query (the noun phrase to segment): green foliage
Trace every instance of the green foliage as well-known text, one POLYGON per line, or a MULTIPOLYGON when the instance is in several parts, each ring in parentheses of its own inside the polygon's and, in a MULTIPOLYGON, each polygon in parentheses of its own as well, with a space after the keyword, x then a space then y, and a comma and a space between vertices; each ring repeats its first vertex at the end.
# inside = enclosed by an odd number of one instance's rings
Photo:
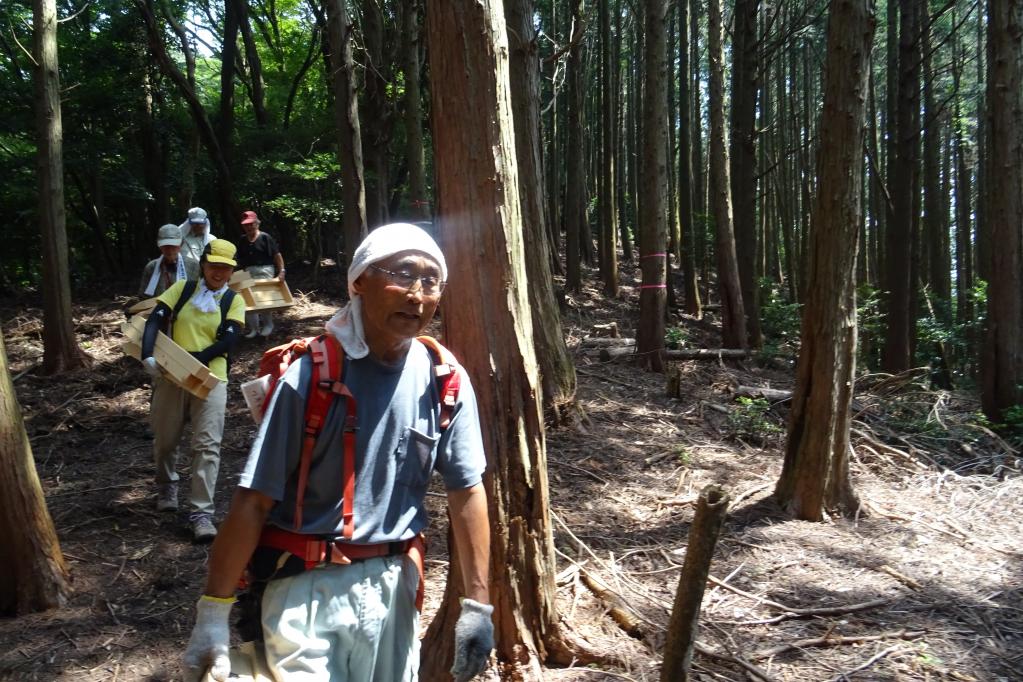
POLYGON ((688 340, 689 336, 688 330, 682 327, 671 327, 666 330, 664 343, 667 348, 675 350, 679 349, 685 345, 688 340))
POLYGON ((761 300, 761 323, 764 336, 780 344, 798 341, 801 322, 801 304, 788 301, 787 290, 783 290, 780 284, 765 278, 761 278, 758 285, 762 293, 761 300))
POLYGON ((882 291, 866 283, 858 287, 856 292, 857 308, 857 335, 859 340, 857 345, 858 365, 867 368, 876 367, 880 357, 880 341, 883 337, 885 326, 885 318, 882 311, 882 291))
POLYGON ((768 400, 761 398, 738 397, 737 401, 738 405, 733 408, 727 419, 727 429, 730 437, 740 439, 747 440, 761 444, 773 436, 783 433, 783 429, 774 419, 770 413, 771 406, 768 400))

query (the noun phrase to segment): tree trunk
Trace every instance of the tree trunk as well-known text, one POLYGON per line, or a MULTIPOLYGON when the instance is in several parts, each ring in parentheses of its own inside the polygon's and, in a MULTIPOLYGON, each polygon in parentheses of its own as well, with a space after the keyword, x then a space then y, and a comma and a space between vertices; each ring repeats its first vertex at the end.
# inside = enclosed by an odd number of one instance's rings
POLYGON ((698 288, 695 253, 696 241, 693 196, 692 123, 691 119, 693 83, 689 60, 691 20, 689 0, 678 0, 679 28, 679 137, 677 194, 681 237, 680 251, 683 279, 683 305, 686 313, 698 318, 702 315, 702 304, 698 288))
POLYGON ((856 344, 855 266, 861 214, 864 106, 875 22, 873 0, 833 0, 828 25, 826 73, 817 170, 818 188, 812 214, 808 275, 798 363, 783 470, 775 491, 778 501, 799 519, 821 520, 825 510, 853 513, 858 505, 848 472, 849 426, 856 344))
POLYGON ((250 93, 250 98, 253 108, 253 113, 258 127, 265 128, 269 122, 269 118, 266 108, 261 61, 251 28, 248 3, 244 0, 230 0, 236 4, 236 12, 238 25, 242 36, 251 84, 250 93))
MULTIPOLYGON (((0 615, 9 617, 64 606, 71 591, 67 570, 53 523, 47 508, 9 370, 3 339, 0 335, 0 557, 6 578, 0 582, 0 615)), ((49 19, 51 32, 56 29, 56 13, 53 1, 37 1, 34 8, 37 13, 37 21, 49 19)))
POLYGON ((601 277, 604 285, 603 292, 607 298, 616 298, 619 292, 619 278, 617 252, 618 205, 616 201, 617 145, 616 125, 617 121, 617 92, 613 86, 618 56, 612 46, 609 0, 599 0, 600 46, 600 81, 602 86, 599 90, 601 98, 600 149, 600 166, 598 203, 600 210, 599 232, 601 277))
POLYGON ((345 0, 323 0, 327 16, 327 43, 329 51, 328 59, 331 70, 330 84, 333 91, 335 116, 338 132, 338 158, 341 169, 343 213, 343 262, 339 264, 342 272, 346 272, 352 255, 367 232, 367 220, 361 137, 356 95, 350 24, 345 0))
POLYGON ((709 270, 707 255, 707 229, 708 221, 707 198, 707 183, 704 171, 705 163, 703 151, 702 90, 699 86, 702 82, 701 55, 699 44, 701 7, 700 0, 690 0, 690 67, 692 72, 691 81, 693 85, 691 93, 692 115, 692 158, 693 180, 693 203, 695 239, 694 252, 700 277, 707 287, 709 270))
POLYGON ((637 327, 637 353, 640 365, 658 372, 663 371, 663 358, 665 325, 667 245, 667 129, 666 72, 667 50, 666 40, 668 0, 645 0, 645 14, 644 91, 648 94, 643 100, 643 121, 640 212, 639 231, 642 283, 640 289, 640 315, 637 327))
POLYGON ((54 0, 33 0, 35 108, 37 135, 37 168, 39 188, 38 217, 41 236, 44 317, 43 338, 43 373, 51 375, 88 365, 89 359, 77 344, 72 313, 66 228, 62 149, 63 139, 58 61, 56 8, 54 0))
POLYGON ((734 226, 739 277, 746 320, 747 338, 751 347, 759 348, 763 342, 760 321, 756 258, 758 244, 756 226, 756 146, 757 76, 759 66, 757 56, 757 18, 760 0, 735 0, 734 25, 732 49, 731 148, 730 166, 731 194, 734 205, 734 226))
POLYGON ((422 125, 422 95, 420 85, 420 59, 419 54, 422 44, 420 37, 419 18, 420 0, 402 0, 402 47, 405 90, 404 95, 404 114, 406 149, 406 155, 409 171, 407 203, 410 215, 416 220, 428 220, 431 215, 430 205, 427 195, 427 186, 425 170, 425 157, 422 125))
POLYGON ((388 148, 390 136, 390 124, 388 114, 385 73, 388 69, 384 56, 384 20, 380 1, 362 2, 362 33, 366 63, 364 71, 364 94, 362 100, 361 130, 365 170, 365 187, 366 217, 369 226, 375 227, 388 222, 387 193, 389 185, 388 148))
POLYGON ((720 0, 708 0, 708 49, 710 64, 710 163, 712 208, 716 232, 717 265, 722 316, 722 346, 728 348, 747 348, 746 324, 738 270, 732 212, 727 145, 724 115, 724 64, 720 0))
POLYGON ((581 291, 582 285, 581 260, 584 247, 582 243, 585 232, 584 225, 586 218, 586 178, 583 147, 584 69, 584 55, 582 35, 585 30, 583 0, 572 0, 572 29, 570 39, 571 46, 566 69, 567 99, 567 139, 566 162, 565 211, 564 217, 566 236, 565 254, 566 262, 566 289, 575 292, 581 291))
POLYGON ((540 79, 537 38, 533 24, 534 8, 532 0, 505 0, 505 16, 507 21, 509 46, 509 78, 514 124, 518 178, 518 192, 524 236, 525 262, 529 285, 528 290, 534 335, 534 342, 543 389, 543 403, 545 411, 560 422, 562 411, 575 401, 576 378, 574 365, 566 345, 550 267, 551 257, 547 238, 548 220, 543 190, 544 184, 539 123, 540 79))
MULTIPOLYGON (((963 133, 963 123, 961 118, 959 97, 953 101, 953 148, 955 160, 955 196, 956 218, 955 245, 956 319, 959 324, 974 320, 972 291, 974 284, 972 223, 971 225, 972 187, 971 169, 967 160, 967 151, 963 133)), ((962 65, 961 60, 953 58, 952 68, 955 92, 960 92, 959 87, 962 65)))
POLYGON ((898 101, 895 126, 896 154, 891 182, 893 209, 892 219, 887 227, 886 278, 888 324, 882 358, 884 371, 896 374, 909 368, 912 318, 911 301, 911 288, 914 284, 911 277, 913 234, 913 192, 918 171, 917 152, 919 131, 914 126, 914 110, 919 108, 920 98, 919 0, 900 0, 899 41, 898 101))
MULTIPOLYGON (((221 198, 221 210, 228 214, 221 217, 226 221, 234 221, 241 212, 241 208, 234 194, 232 177, 227 159, 221 146, 216 132, 207 115, 204 107, 185 74, 182 74, 175 61, 171 59, 163 40, 163 30, 157 23, 153 0, 135 0, 135 5, 141 13, 145 23, 151 53, 165 75, 173 81, 187 103, 199 136, 209 155, 217 175, 218 193, 221 198)), ((172 23, 176 33, 183 35, 182 31, 172 23)), ((183 210, 188 207, 178 207, 183 210)))
POLYGON ((992 243, 989 266, 988 305, 983 352, 981 356, 982 404, 985 414, 994 422, 1003 422, 1006 410, 1023 402, 1023 276, 1021 257, 1021 230, 1023 226, 1023 90, 1023 0, 989 0, 988 36, 989 52, 987 87, 987 207, 986 214, 992 243))
MULTIPOLYGON (((472 376, 484 425, 484 446, 491 464, 486 480, 491 516, 491 578, 498 661, 523 679, 541 679, 539 664, 561 650, 565 659, 555 602, 555 557, 550 521, 546 458, 533 331, 529 307, 507 61, 508 47, 501 3, 428 3, 426 20, 431 78, 433 136, 436 165, 439 236, 451 267, 449 294, 443 309, 443 336, 472 376)), ((453 653, 452 629, 461 585, 449 579, 444 600, 426 635, 423 648, 433 654, 424 660, 420 675, 425 680, 447 680, 453 653)))

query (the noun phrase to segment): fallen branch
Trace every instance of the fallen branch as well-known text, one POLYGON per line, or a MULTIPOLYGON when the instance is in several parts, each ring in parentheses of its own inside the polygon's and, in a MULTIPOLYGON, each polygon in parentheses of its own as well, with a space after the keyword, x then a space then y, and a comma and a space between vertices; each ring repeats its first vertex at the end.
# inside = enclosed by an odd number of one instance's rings
MULTIPOLYGON (((726 358, 733 359, 740 359, 748 356, 750 352, 740 349, 685 349, 681 350, 662 350, 662 355, 665 360, 718 360, 726 358)), ((599 355, 601 361, 610 361, 633 355, 637 351, 633 345, 619 347, 613 346, 602 348, 599 355)))
POLYGON ((924 635, 926 631, 901 629, 896 631, 890 631, 875 635, 851 636, 827 636, 800 640, 760 650, 749 657, 753 660, 758 660, 773 657, 792 650, 813 647, 827 647, 893 639, 914 640, 924 635))
POLYGON ((592 576, 584 569, 580 569, 580 574, 582 581, 589 589, 602 603, 611 617, 621 628, 625 633, 634 638, 642 640, 645 636, 639 619, 629 608, 621 597, 592 576))
POLYGON ((792 396, 791 391, 761 387, 740 385, 734 390, 734 395, 738 397, 761 398, 771 401, 786 401, 791 400, 792 396))
POLYGON ((697 641, 694 645, 694 650, 698 652, 702 655, 726 662, 738 665, 748 672, 753 678, 758 679, 762 682, 773 682, 773 678, 760 668, 737 654, 726 654, 715 650, 701 642, 697 641))
POLYGON ((881 659, 900 649, 900 645, 895 645, 876 654, 862 664, 850 670, 844 672, 828 681, 829 682, 845 682, 855 673, 860 672, 868 668, 881 659))
POLYGON ((891 601, 886 598, 848 605, 838 605, 830 607, 808 608, 793 608, 780 603, 768 600, 735 587, 725 581, 712 576, 708 576, 709 581, 727 590, 783 612, 774 618, 756 621, 744 622, 744 624, 771 624, 791 619, 840 615, 862 611, 885 605, 891 601))
POLYGON ((589 337, 581 340, 578 346, 579 350, 624 346, 634 346, 636 342, 636 338, 598 337, 589 337))

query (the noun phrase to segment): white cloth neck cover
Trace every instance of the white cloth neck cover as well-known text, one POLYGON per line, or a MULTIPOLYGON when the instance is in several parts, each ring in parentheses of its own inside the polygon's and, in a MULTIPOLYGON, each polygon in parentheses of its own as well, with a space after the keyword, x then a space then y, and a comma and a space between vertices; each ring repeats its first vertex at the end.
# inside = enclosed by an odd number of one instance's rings
POLYGON ((219 305, 218 299, 228 288, 227 284, 217 290, 210 290, 206 284, 205 279, 199 278, 198 289, 191 299, 190 304, 200 311, 206 313, 216 312, 219 305))
MULTIPOLYGON (((148 296, 153 296, 158 282, 162 272, 162 267, 166 260, 165 256, 161 256, 160 260, 156 265, 147 285, 144 293, 148 296)), ((176 264, 176 275, 175 282, 183 280, 187 278, 184 266, 184 259, 179 255, 176 264)))
POLYGON ((439 266, 441 280, 447 280, 447 269, 444 257, 439 247, 431 236, 420 227, 406 223, 392 223, 377 228, 368 234, 356 250, 348 271, 348 288, 350 302, 331 318, 326 325, 326 331, 336 337, 349 357, 359 359, 369 355, 369 348, 366 342, 362 317, 362 297, 354 291, 354 283, 370 265, 396 254, 408 251, 421 252, 436 261, 439 266))

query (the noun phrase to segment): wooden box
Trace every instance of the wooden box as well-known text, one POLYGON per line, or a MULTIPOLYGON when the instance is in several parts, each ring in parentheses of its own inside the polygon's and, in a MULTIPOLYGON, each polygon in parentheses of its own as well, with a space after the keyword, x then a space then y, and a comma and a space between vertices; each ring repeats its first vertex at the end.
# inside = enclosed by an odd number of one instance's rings
POLYGON ((294 306, 294 300, 287 283, 278 278, 268 279, 254 279, 243 270, 234 273, 229 283, 230 287, 243 297, 247 312, 269 311, 294 306))
POLYGON ((127 309, 127 312, 133 314, 140 314, 147 318, 149 314, 156 305, 158 300, 155 296, 138 302, 127 309))
MULTIPOLYGON (((205 366, 163 333, 159 332, 156 342, 153 355, 167 379, 201 399, 205 399, 211 390, 216 387, 221 380, 205 366)), ((121 345, 122 351, 127 355, 136 359, 141 359, 141 341, 146 321, 142 315, 135 315, 129 321, 122 324, 121 330, 125 337, 121 345)))

